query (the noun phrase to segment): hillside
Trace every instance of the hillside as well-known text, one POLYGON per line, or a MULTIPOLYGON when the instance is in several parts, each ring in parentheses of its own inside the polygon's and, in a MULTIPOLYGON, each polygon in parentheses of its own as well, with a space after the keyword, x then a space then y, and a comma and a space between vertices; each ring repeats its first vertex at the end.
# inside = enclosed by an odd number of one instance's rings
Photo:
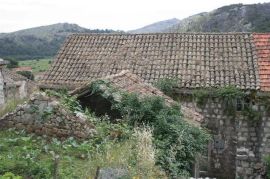
POLYGON ((18 31, 10 33, 0 33, 0 57, 10 57, 18 59, 28 59, 39 58, 50 57, 54 56, 65 39, 69 34, 74 33, 103 33, 114 32, 111 30, 98 30, 100 29, 93 30, 87 29, 79 26, 75 24, 61 23, 51 25, 32 28, 18 31))
POLYGON ((199 14, 186 18, 182 20, 177 24, 164 30, 163 32, 270 32, 270 3, 265 3, 263 4, 256 4, 248 5, 238 4, 226 6, 219 8, 208 13, 203 13, 199 14))
POLYGON ((270 32, 270 3, 264 3, 262 4, 253 4, 249 5, 239 4, 235 4, 221 7, 210 12, 204 12, 190 16, 181 20, 175 19, 171 19, 154 23, 141 28, 134 30, 128 32, 133 33, 140 33, 163 32, 270 32))
POLYGON ((163 21, 160 21, 143 27, 135 30, 127 31, 130 33, 145 33, 160 32, 164 31, 164 30, 169 28, 179 23, 181 21, 178 19, 175 18, 167 20, 163 21))

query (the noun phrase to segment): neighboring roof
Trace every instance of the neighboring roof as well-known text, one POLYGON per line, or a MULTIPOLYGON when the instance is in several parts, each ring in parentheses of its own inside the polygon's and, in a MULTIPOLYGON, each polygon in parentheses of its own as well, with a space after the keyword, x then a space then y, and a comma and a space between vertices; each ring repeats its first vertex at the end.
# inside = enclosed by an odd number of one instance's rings
POLYGON ((27 78, 19 74, 17 74, 17 73, 10 70, 6 68, 3 68, 2 71, 3 76, 4 80, 4 82, 8 82, 19 81, 27 80, 27 78))
POLYGON ((26 81, 31 85, 36 87, 38 85, 35 82, 28 79, 26 77, 16 73, 17 72, 14 72, 6 68, 2 68, 2 74, 4 79, 4 83, 5 82, 7 86, 15 86, 13 85, 17 86, 19 84, 15 82, 22 81, 26 81))
MULTIPOLYGON (((150 84, 143 82, 143 80, 138 76, 133 74, 129 71, 128 70, 124 70, 117 74, 112 75, 104 77, 105 78, 96 79, 106 81, 113 87, 129 93, 135 93, 139 95, 139 97, 154 96, 159 96, 165 99, 165 102, 169 105, 173 105, 171 104, 176 103, 173 99, 166 95, 161 91, 150 84)), ((202 122, 203 117, 193 109, 182 106, 181 107, 182 111, 185 119, 187 119, 195 124, 199 122, 202 122)), ((90 92, 90 88, 89 87, 95 80, 93 80, 79 87, 70 93, 72 95, 82 96, 90 92)))
POLYGON ((270 91, 270 33, 268 34, 261 34, 257 33, 252 36, 254 36, 254 40, 258 57, 259 73, 261 85, 261 90, 264 91, 270 91))
POLYGON ((0 67, 1 65, 5 65, 9 64, 9 62, 4 60, 0 58, 0 67))
POLYGON ((123 70, 129 70, 133 73, 139 76, 145 81, 151 83, 161 78, 179 78, 179 88, 190 89, 204 87, 221 87, 229 85, 233 85, 244 90, 260 90, 260 78, 258 70, 258 62, 252 33, 154 33, 152 34, 76 34, 69 36, 56 57, 51 67, 45 74, 40 82, 42 88, 63 88, 74 89, 87 81, 118 73, 123 70))
POLYGON ((21 71, 28 71, 32 72, 32 67, 28 66, 21 66, 23 67, 14 68, 11 70, 16 72, 21 71))

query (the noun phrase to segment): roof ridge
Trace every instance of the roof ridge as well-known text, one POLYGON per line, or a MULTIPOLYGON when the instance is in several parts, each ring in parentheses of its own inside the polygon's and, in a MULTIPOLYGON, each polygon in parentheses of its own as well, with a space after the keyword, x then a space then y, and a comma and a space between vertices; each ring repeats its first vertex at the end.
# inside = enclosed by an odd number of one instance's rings
MULTIPOLYGON (((255 32, 156 32, 154 33, 73 33, 69 36, 80 35, 87 35, 100 36, 104 35, 109 36, 114 36, 127 35, 125 36, 132 35, 158 35, 175 34, 192 35, 231 35, 248 34, 252 34, 255 32)), ((268 33, 269 35, 270 33, 270 32, 268 33)))

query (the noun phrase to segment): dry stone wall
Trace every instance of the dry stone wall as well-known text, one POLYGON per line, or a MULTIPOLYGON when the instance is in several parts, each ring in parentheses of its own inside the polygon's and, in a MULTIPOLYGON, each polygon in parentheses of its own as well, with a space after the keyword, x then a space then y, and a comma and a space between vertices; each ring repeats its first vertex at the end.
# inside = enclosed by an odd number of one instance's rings
POLYGON ((23 129, 30 133, 35 133, 39 135, 46 135, 54 137, 62 138, 66 138, 72 136, 78 138, 89 138, 94 135, 96 131, 94 127, 87 119, 88 118, 81 113, 75 114, 62 106, 56 99, 46 96, 45 93, 36 93, 31 96, 29 101, 23 104, 18 106, 13 112, 7 114, 0 119, 0 128, 10 128, 23 129))
POLYGON ((208 129, 209 129, 213 137, 208 147, 208 154, 205 154, 208 162, 206 167, 207 169, 207 176, 224 179, 233 178, 253 179, 254 178, 264 178, 265 173, 264 158, 266 155, 270 155, 270 115, 265 106, 254 104, 253 108, 261 114, 261 118, 256 121, 251 121, 248 117, 241 115, 241 112, 236 112, 236 116, 228 115, 224 112, 224 108, 225 108, 219 100, 208 100, 202 107, 198 107, 194 101, 190 100, 182 101, 180 102, 185 106, 194 108, 204 116, 204 122, 201 124, 208 129))

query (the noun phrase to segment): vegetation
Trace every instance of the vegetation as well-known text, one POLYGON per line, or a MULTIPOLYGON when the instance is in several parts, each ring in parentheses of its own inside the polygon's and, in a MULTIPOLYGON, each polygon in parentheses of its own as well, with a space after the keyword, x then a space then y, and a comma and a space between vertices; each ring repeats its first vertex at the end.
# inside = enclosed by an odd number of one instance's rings
POLYGON ((190 125, 183 120, 180 107, 178 105, 172 106, 167 106, 162 98, 156 97, 149 97, 141 99, 135 94, 127 94, 111 87, 108 83, 101 81, 92 85, 95 89, 92 93, 103 93, 104 97, 113 102, 114 101, 112 108, 118 110, 123 117, 120 121, 112 123, 109 117, 105 116, 98 118, 92 113, 82 108, 74 96, 72 97, 63 92, 46 91, 48 95, 58 97, 62 105, 75 113, 82 112, 88 116, 88 120, 92 122, 96 127, 97 133, 93 138, 87 140, 79 141, 71 137, 61 141, 55 138, 51 138, 44 136, 38 136, 31 134, 27 134, 23 131, 16 131, 12 129, 0 131, 0 140, 2 141, 0 145, 0 175, 10 172, 21 177, 27 178, 94 178, 99 168, 120 168, 128 171, 126 178, 164 178, 168 177, 172 178, 189 175, 195 155, 203 150, 209 137, 206 132, 190 125), (119 97, 121 95, 120 100, 112 100, 119 97), (104 94, 104 88, 104 84, 107 88, 104 94))
POLYGON ((164 78, 159 80, 153 85, 156 87, 166 94, 167 96, 174 97, 175 93, 175 88, 178 87, 178 84, 180 80, 178 79, 166 78, 164 78))
MULTIPOLYGON (((120 168, 128 171, 126 178, 166 178, 165 173, 158 167, 154 165, 155 161, 155 150, 152 144, 152 130, 146 126, 142 128, 131 128, 125 120, 118 123, 111 123, 107 116, 98 118, 88 111, 84 112, 90 121, 96 126, 97 134, 92 138, 87 140, 79 141, 71 137, 61 141, 55 138, 51 138, 44 136, 37 136, 33 134, 27 134, 23 131, 16 131, 12 129, 0 131, 0 175, 7 175, 6 172, 11 172, 15 175, 19 175, 25 178, 82 178, 94 178, 98 168, 120 168)), ((63 107, 67 108, 75 113, 84 111, 74 97, 71 97, 62 92, 47 91, 48 94, 59 98, 63 107)))
POLYGON ((87 140, 79 141, 71 137, 65 140, 61 141, 55 138, 49 138, 45 136, 40 137, 32 134, 27 134, 23 131, 16 131, 12 129, 0 131, 0 137, 1 141, 0 148, 0 175, 7 172, 11 172, 24 178, 46 179, 47 178, 95 178, 97 168, 122 168, 128 171, 129 176, 127 178, 137 177, 138 178, 164 178, 164 173, 157 167, 152 164, 153 157, 149 158, 147 153, 142 153, 137 146, 145 146, 144 151, 151 151, 153 146, 147 146, 142 142, 151 140, 151 132, 147 129, 135 129, 135 132, 123 123, 119 124, 112 124, 105 118, 95 120, 97 134, 94 138, 87 140), (141 163, 141 156, 144 159, 144 163, 141 163), (117 132, 120 135, 113 135, 117 132))
POLYGON ((4 175, 0 176, 0 179, 22 179, 22 177, 21 176, 17 176, 10 172, 6 172, 4 175))
POLYGON ((18 71, 17 73, 25 77, 30 80, 34 80, 34 76, 32 72, 30 71, 18 71))
POLYGON ((18 66, 18 61, 14 60, 16 59, 10 58, 5 58, 4 60, 8 61, 9 63, 7 66, 7 68, 11 69, 12 68, 17 68, 18 66))
MULTIPOLYGON (((216 99, 223 105, 224 113, 228 115, 235 116, 237 111, 237 110, 242 111, 242 115, 246 116, 249 120, 254 121, 259 120, 260 118, 260 113, 254 109, 252 107, 252 100, 256 100, 251 91, 251 93, 247 93, 242 90, 237 88, 234 86, 226 86, 226 87, 202 89, 196 90, 193 94, 193 96, 195 100, 200 107, 202 107, 210 100, 216 99)), ((262 101, 258 101, 256 102, 260 102, 262 101)))
POLYGON ((32 59, 50 58, 55 56, 60 47, 63 43, 67 36, 73 33, 110 33, 115 31, 107 29, 103 30, 97 29, 90 30, 79 26, 75 24, 61 23, 45 26, 27 29, 11 33, 0 34, 0 57, 9 57, 14 58, 19 60, 32 59))
POLYGON ((178 22, 177 24, 167 28, 168 29, 161 29, 165 32, 270 32, 270 3, 264 3, 262 4, 252 4, 248 5, 240 4, 235 4, 221 7, 210 12, 202 13, 197 14, 186 18, 178 22))
POLYGON ((24 66, 31 67, 34 74, 38 73, 39 72, 43 72, 49 69, 52 59, 38 59, 34 60, 29 60, 19 61, 19 66, 24 66))
POLYGON ((192 126, 183 120, 181 110, 179 105, 169 106, 165 103, 164 99, 159 97, 146 97, 141 99, 135 94, 120 92, 121 97, 119 101, 119 91, 111 87, 110 84, 103 81, 98 81, 90 86, 92 93, 98 93, 108 100, 112 102, 112 109, 119 111, 124 121, 131 127, 150 126, 153 130, 154 143, 157 151, 156 154, 157 155, 156 162, 162 169, 166 171, 167 175, 173 178, 185 175, 189 175, 191 171, 193 162, 196 155, 204 149, 209 137, 205 131, 192 126))
POLYGON ((12 99, 14 100, 10 100, 6 102, 4 106, 1 107, 0 112, 0 118, 6 114, 12 111, 20 104, 21 104, 27 100, 25 99, 12 99))

